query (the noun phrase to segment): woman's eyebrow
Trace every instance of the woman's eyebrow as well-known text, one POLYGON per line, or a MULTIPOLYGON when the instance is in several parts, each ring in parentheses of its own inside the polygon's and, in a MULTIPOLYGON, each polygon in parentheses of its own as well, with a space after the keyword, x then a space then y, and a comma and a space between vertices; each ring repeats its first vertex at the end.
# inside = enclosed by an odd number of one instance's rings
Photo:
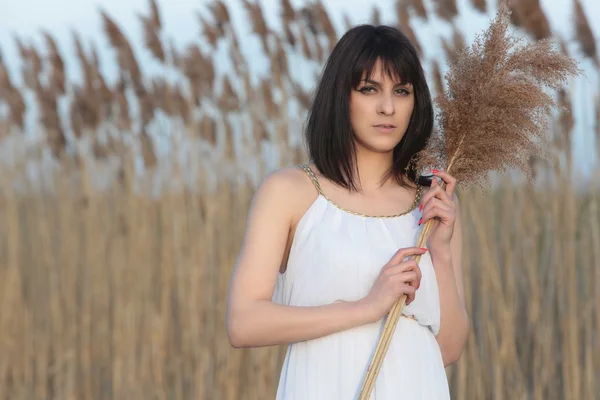
MULTIPOLYGON (((378 82, 371 79, 364 79, 360 81, 367 83, 375 85, 381 88, 381 84, 378 82)), ((398 83, 394 85, 396 86, 411 86, 413 85, 409 82, 404 83, 406 84, 398 83)))

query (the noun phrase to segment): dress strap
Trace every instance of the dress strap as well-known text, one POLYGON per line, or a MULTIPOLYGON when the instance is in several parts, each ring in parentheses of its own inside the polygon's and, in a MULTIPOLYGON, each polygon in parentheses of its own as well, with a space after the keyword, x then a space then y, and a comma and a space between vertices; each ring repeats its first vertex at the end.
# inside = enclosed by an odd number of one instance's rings
POLYGON ((316 176, 310 167, 306 164, 300 164, 299 167, 302 168, 312 181, 319 194, 325 197, 320 185, 320 184, 316 176))
POLYGON ((306 164, 299 164, 298 166, 303 169, 306 173, 311 179, 319 194, 326 200, 334 206, 339 209, 350 214, 356 215, 368 218, 383 218, 381 219, 394 218, 399 217, 407 214, 416 208, 419 204, 422 194, 422 188, 420 184, 417 184, 417 191, 413 203, 410 208, 406 211, 398 214, 392 215, 388 215, 376 216, 360 213, 350 210, 344 208, 339 205, 330 199, 324 194, 322 190, 319 182, 316 176, 310 167, 306 164))

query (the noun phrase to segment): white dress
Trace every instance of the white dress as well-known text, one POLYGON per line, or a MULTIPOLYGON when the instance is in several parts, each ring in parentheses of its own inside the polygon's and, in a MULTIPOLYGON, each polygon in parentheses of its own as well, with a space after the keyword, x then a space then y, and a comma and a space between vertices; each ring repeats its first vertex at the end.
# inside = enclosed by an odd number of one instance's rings
MULTIPOLYGON (((277 303, 294 306, 315 306, 331 304, 337 300, 355 301, 367 296, 381 268, 399 248, 415 246, 421 227, 417 226, 421 214, 415 204, 408 212, 392 217, 370 217, 343 210, 327 198, 309 167, 300 165, 313 181, 319 195, 298 223, 290 252, 286 272, 279 274, 273 299, 277 303)), ((439 346, 435 338, 440 326, 440 309, 437 282, 429 253, 424 253, 419 264, 422 273, 421 284, 412 303, 405 306, 371 394, 370 400, 442 400, 450 398, 448 383, 439 346)), ((375 349, 386 318, 379 321, 319 338, 290 344, 281 370, 276 400, 350 400, 358 398, 363 379, 375 349)))

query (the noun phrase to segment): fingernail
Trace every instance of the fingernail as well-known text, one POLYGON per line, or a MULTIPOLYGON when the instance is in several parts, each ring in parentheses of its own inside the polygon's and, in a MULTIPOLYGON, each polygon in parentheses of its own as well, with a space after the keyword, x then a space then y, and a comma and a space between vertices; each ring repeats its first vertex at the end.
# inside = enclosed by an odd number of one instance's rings
POLYGON ((435 174, 439 173, 439 170, 435 169, 433 169, 430 171, 434 174, 435 174))
POLYGON ((423 219, 421 217, 419 221, 418 220, 418 225, 421 225, 423 219))
POLYGON ((420 249, 426 252, 427 250, 428 252, 428 249, 423 247, 420 248, 420 249))
POLYGON ((422 211, 423 207, 423 204, 420 204, 419 209, 419 211, 422 211))

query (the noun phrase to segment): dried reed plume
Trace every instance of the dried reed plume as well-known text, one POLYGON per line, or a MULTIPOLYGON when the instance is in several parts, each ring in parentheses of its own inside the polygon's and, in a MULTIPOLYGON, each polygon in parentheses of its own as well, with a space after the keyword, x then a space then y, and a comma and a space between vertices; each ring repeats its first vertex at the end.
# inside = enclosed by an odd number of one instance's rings
POLYGON ((338 39, 338 36, 326 10, 323 3, 319 1, 314 4, 313 8, 317 23, 323 33, 324 32, 328 39, 329 45, 329 49, 332 49, 338 39))
POLYGON ((458 12, 456 2, 456 0, 434 0, 436 13, 441 18, 449 22, 452 22, 453 18, 457 16, 458 12))
POLYGON ((435 59, 432 63, 432 71, 434 86, 436 94, 444 94, 444 85, 442 76, 438 62, 435 59))
POLYGON ((308 108, 311 102, 311 99, 310 94, 305 91, 300 85, 295 82, 292 81, 291 84, 293 92, 295 97, 300 103, 304 109, 308 108))
POLYGON ((43 35, 46 41, 47 46, 49 50, 49 55, 48 55, 51 66, 51 75, 49 79, 49 83, 51 84, 53 89, 60 94, 65 94, 65 73, 64 62, 61 56, 56 43, 53 37, 48 32, 44 32, 43 35))
POLYGON ((179 83, 175 85, 172 91, 173 98, 173 102, 175 109, 179 114, 186 126, 191 123, 191 114, 192 110, 188 100, 184 93, 182 88, 179 83))
POLYGON ((153 25, 159 32, 162 28, 162 20, 156 0, 149 0, 150 8, 150 17, 153 25))
POLYGON ((558 91, 558 106, 560 109, 559 119, 558 119, 560 130, 560 142, 559 149, 565 151, 568 158, 570 158, 571 152, 571 135, 575 122, 573 116, 573 110, 572 103, 567 92, 563 88, 558 91))
POLYGON ((343 19, 345 30, 348 30, 352 28, 353 26, 353 24, 348 15, 344 13, 342 19, 343 17, 343 19))
POLYGON ((144 42, 147 48, 148 48, 155 58, 162 62, 165 62, 165 53, 163 45, 160 38, 160 34, 162 27, 162 23, 158 6, 155 0, 149 0, 150 6, 150 17, 139 15, 140 20, 141 18, 144 34, 144 42))
MULTIPOLYGON (((9 108, 8 120, 16 124, 19 128, 23 129, 24 125, 24 119, 26 110, 24 100, 20 90, 17 89, 12 82, 6 66, 0 61, 0 100, 4 100, 7 104, 9 108)), ((0 139, 2 136, 0 133, 0 139)))
POLYGON ((295 47, 297 40, 294 33, 293 32, 289 23, 284 23, 284 30, 286 41, 293 47, 295 47))
POLYGON ((127 101, 126 94, 125 90, 126 86, 122 79, 117 83, 115 90, 115 94, 116 102, 118 106, 118 118, 117 125, 121 131, 131 132, 131 120, 129 102, 127 101))
POLYGON ((92 45, 91 54, 88 58, 78 34, 73 32, 73 39, 76 50, 76 55, 79 62, 84 80, 83 89, 73 84, 73 94, 71 110, 71 120, 75 130, 75 134, 78 138, 81 134, 80 127, 84 124, 86 128, 95 129, 103 118, 108 118, 112 116, 112 103, 114 99, 114 95, 108 86, 100 70, 100 60, 96 47, 92 45), (74 116, 72 112, 81 112, 81 117, 74 116))
POLYGON ((161 62, 165 62, 165 53, 160 37, 160 26, 157 26, 154 18, 141 15, 138 16, 142 22, 144 34, 144 43, 154 57, 161 62))
POLYGON ((460 51, 466 46, 465 42, 464 37, 460 32, 456 26, 453 26, 452 45, 451 45, 443 38, 441 39, 444 52, 448 61, 454 62, 460 51))
POLYGON ((211 11, 216 22, 216 27, 218 31, 221 36, 225 35, 225 27, 230 24, 230 17, 229 12, 226 5, 220 0, 216 0, 216 1, 209 5, 211 11))
POLYGON ((487 13, 487 9, 486 0, 471 0, 471 4, 472 4, 474 8, 483 13, 487 13))
POLYGON ((308 42, 308 40, 307 36, 308 32, 303 30, 300 34, 301 47, 303 56, 307 59, 312 59, 317 57, 313 57, 312 51, 308 42))
POLYGON ((457 178, 461 186, 487 182, 487 172, 491 170, 505 171, 507 167, 517 167, 532 177, 527 161, 531 153, 543 157, 547 156, 544 140, 547 136, 547 119, 552 109, 556 104, 554 99, 543 91, 545 87, 559 89, 567 78, 580 72, 574 60, 554 49, 549 39, 543 39, 535 43, 520 46, 522 39, 507 35, 511 11, 503 0, 496 18, 483 36, 478 35, 471 48, 464 48, 458 57, 451 61, 446 76, 448 89, 445 95, 435 97, 440 111, 438 121, 443 136, 434 137, 429 148, 421 154, 418 165, 421 170, 441 163, 457 178))
POLYGON ((76 138, 82 137, 84 129, 93 130, 97 128, 101 121, 101 109, 94 96, 93 92, 82 88, 74 87, 72 96, 70 109, 71 127, 76 138))
POLYGON ((15 42, 22 60, 22 72, 23 80, 29 89, 36 90, 37 84, 42 68, 41 58, 33 46, 27 46, 17 37, 15 37, 15 42))
POLYGON ((427 19, 427 11, 423 3, 423 0, 398 0, 396 1, 397 7, 402 3, 406 3, 407 2, 410 7, 411 8, 412 8, 417 16, 424 19, 427 19))
POLYGON ((46 137, 49 147, 56 158, 60 158, 64 155, 65 147, 67 142, 58 112, 56 95, 52 88, 48 88, 42 85, 38 79, 35 90, 37 103, 40 111, 40 123, 45 127, 46 137))
POLYGON ((396 9, 398 16, 398 29, 402 31, 407 37, 413 45, 417 51, 420 56, 422 56, 422 49, 418 40, 410 24, 410 16, 406 4, 402 2, 398 2, 396 9))
POLYGON ((230 80, 228 77, 225 77, 221 94, 219 98, 218 103, 219 108, 227 112, 238 110, 240 106, 239 100, 235 93, 230 80))
POLYGON ((201 104, 201 99, 206 96, 206 93, 212 93, 215 72, 213 63, 204 57, 200 49, 197 45, 189 45, 185 55, 182 60, 184 74, 188 80, 192 92, 193 104, 197 106, 201 104))
POLYGON ((101 11, 101 15, 104 25, 104 29, 112 46, 118 55, 118 63, 122 72, 125 72, 128 79, 130 79, 134 86, 136 92, 143 89, 142 75, 137 60, 129 42, 114 21, 110 18, 106 12, 101 11))
POLYGON ((265 53, 269 53, 269 46, 268 48, 267 38, 270 32, 270 30, 267 25, 261 7, 259 3, 252 3, 248 0, 243 0, 243 5, 250 17, 251 23, 252 21, 253 32, 259 35, 265 53))
POLYGON ((522 28, 537 40, 548 38, 552 35, 548 20, 539 3, 539 0, 520 0, 518 1, 511 1, 510 6, 512 11, 511 20, 514 25, 522 28))
POLYGON ((254 118, 253 121, 253 135, 254 139, 257 144, 262 142, 264 141, 268 141, 270 138, 269 132, 263 120, 259 118, 254 118))
POLYGON ((214 26, 198 12, 198 18, 200 22, 201 28, 201 35, 205 37, 210 45, 214 48, 216 47, 218 39, 220 38, 220 33, 218 29, 214 26))
POLYGON ((381 25, 381 15, 378 8, 377 7, 373 7, 371 14, 371 24, 375 25, 376 26, 381 25))
POLYGON ((287 28, 289 27, 290 23, 294 21, 296 18, 296 14, 295 10, 290 2, 290 0, 281 0, 281 5, 282 13, 281 13, 283 20, 283 25, 287 28))
POLYGON ((597 55, 596 42, 587 18, 579 0, 574 0, 574 9, 575 19, 576 37, 580 44, 583 52, 586 56, 592 58, 599 66, 599 60, 597 55))

